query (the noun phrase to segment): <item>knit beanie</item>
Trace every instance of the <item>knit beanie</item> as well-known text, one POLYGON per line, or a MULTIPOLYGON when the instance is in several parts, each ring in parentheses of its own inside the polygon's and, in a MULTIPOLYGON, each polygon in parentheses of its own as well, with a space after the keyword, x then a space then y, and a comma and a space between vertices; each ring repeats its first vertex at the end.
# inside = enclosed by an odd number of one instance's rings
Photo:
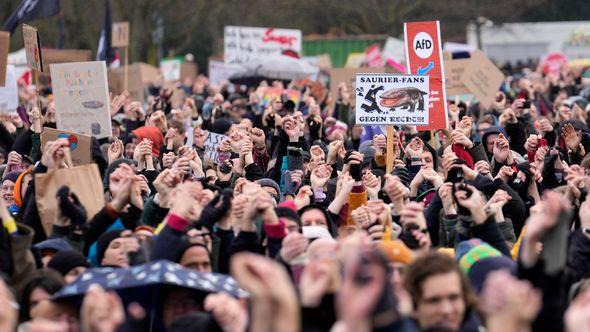
POLYGON ((75 251, 71 250, 64 250, 58 252, 52 257, 47 266, 59 272, 64 277, 68 272, 77 267, 89 267, 89 264, 86 259, 83 255, 75 251))
POLYGON ((141 141, 146 138, 152 141, 152 154, 158 159, 160 155, 160 148, 164 142, 164 138, 162 134, 158 128, 154 126, 143 126, 131 132, 141 141))
POLYGON ((98 238, 97 243, 97 260, 99 265, 101 265, 105 253, 108 247, 112 241, 120 237, 121 235, 122 230, 112 230, 114 231, 109 231, 104 233, 98 238))

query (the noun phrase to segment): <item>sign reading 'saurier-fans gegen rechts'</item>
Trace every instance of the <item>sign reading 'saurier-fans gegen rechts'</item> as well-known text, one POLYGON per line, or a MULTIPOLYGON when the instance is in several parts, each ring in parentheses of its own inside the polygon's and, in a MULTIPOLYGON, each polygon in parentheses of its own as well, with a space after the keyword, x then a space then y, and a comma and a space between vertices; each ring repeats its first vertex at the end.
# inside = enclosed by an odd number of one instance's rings
POLYGON ((429 114, 428 110, 429 100, 429 81, 427 76, 411 75, 371 74, 356 74, 356 124, 393 124, 416 125, 427 124, 429 114))

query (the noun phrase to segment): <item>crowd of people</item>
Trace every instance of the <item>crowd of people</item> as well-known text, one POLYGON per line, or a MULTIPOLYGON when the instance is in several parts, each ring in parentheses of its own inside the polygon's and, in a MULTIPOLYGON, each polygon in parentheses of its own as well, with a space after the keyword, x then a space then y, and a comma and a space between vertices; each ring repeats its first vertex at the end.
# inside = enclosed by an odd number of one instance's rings
POLYGON ((44 128, 56 128, 56 112, 50 87, 43 87, 39 96, 21 81, 19 85, 20 106, 30 121, 3 113, 0 126, 2 173, 0 215, 3 225, 0 234, 0 331, 293 331, 590 331, 590 160, 590 131, 589 126, 590 72, 565 68, 554 74, 528 67, 514 73, 499 89, 492 107, 484 108, 477 101, 449 102, 449 128, 435 131, 419 131, 413 126, 396 126, 393 136, 387 137, 380 127, 354 125, 354 92, 339 81, 337 96, 311 82, 261 82, 256 86, 213 85, 202 75, 167 89, 153 85, 146 100, 132 100, 127 93, 111 96, 112 138, 92 139, 91 157, 102 175, 106 206, 91 216, 74 191, 65 185, 56 192, 57 216, 49 228, 43 226, 36 196, 37 176, 69 167, 70 141, 63 139, 41 143, 40 136, 44 128), (231 276, 245 296, 222 291, 153 284, 133 292, 92 277, 92 271, 106 270, 113 275, 153 262, 177 264, 196 273, 197 278, 231 276), (297 104, 286 95, 263 103, 268 87, 297 89, 303 93, 297 104), (64 297, 59 294, 83 282, 92 284, 80 297, 64 297), (207 139, 212 133, 226 136, 212 152, 207 139), (393 140, 393 171, 386 166, 388 140, 393 140), (152 299, 142 299, 140 292, 150 292, 152 299))

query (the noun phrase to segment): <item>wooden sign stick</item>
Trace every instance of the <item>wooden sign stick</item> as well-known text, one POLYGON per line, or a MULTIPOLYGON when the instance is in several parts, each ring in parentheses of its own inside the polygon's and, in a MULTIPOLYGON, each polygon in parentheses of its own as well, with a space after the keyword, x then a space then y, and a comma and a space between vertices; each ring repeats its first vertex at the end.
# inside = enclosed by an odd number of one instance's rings
POLYGON ((128 91, 128 46, 125 46, 125 58, 124 77, 124 91, 128 91))
POLYGON ((395 130, 393 125, 387 125, 387 129, 386 162, 386 173, 389 174, 393 171, 394 161, 394 137, 395 133, 394 130, 395 130))

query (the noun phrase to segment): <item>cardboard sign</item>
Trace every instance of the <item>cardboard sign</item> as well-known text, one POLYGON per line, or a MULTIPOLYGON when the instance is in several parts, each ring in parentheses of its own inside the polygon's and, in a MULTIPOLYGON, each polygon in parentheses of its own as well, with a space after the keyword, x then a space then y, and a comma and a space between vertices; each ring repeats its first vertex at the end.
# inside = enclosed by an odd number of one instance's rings
POLYGON ((50 64, 59 63, 79 62, 92 61, 92 50, 64 49, 43 49, 43 66, 48 74, 50 74, 50 64))
POLYGON ((216 163, 218 162, 218 148, 223 140, 230 137, 223 135, 211 132, 210 131, 204 145, 205 150, 204 154, 205 158, 209 158, 216 163))
POLYGON ((453 96, 457 95, 468 94, 472 92, 463 84, 461 79, 466 68, 469 66, 471 59, 464 59, 448 60, 444 59, 445 80, 446 78, 445 87, 447 96, 453 96))
POLYGON ((264 96, 262 100, 263 109, 268 106, 275 100, 280 99, 283 94, 286 94, 288 99, 293 101, 297 106, 301 99, 301 92, 297 90, 287 89, 270 88, 266 88, 264 96))
POLYGON ((187 61, 183 62, 181 66, 180 77, 180 82, 184 82, 185 79, 190 78, 195 78, 198 74, 198 67, 196 63, 194 62, 185 62, 187 61))
POLYGON ((4 87, 0 87, 0 113, 11 113, 16 112, 18 105, 18 90, 16 68, 12 65, 7 65, 5 73, 5 83, 4 87))
POLYGON ((182 57, 176 57, 174 58, 165 58, 160 61, 160 69, 162 73, 163 77, 165 81, 176 81, 180 80, 181 76, 181 67, 184 61, 182 57))
POLYGON ((23 37, 26 54, 27 62, 27 66, 32 69, 42 72, 43 70, 42 58, 41 57, 40 42, 38 32, 36 28, 27 24, 23 24, 23 37))
POLYGON ((562 68, 568 66, 568 59, 566 55, 561 52, 551 52, 544 57, 541 62, 542 69, 545 74, 550 73, 554 75, 559 75, 562 68))
POLYGON ((228 82, 230 77, 234 74, 242 69, 242 67, 238 65, 233 65, 227 64, 221 61, 213 60, 209 59, 209 80, 210 84, 216 85, 221 84, 228 82))
POLYGON ((6 71, 8 52, 9 54, 10 32, 0 31, 0 87, 3 87, 5 85, 6 71))
POLYGON ((429 80, 427 76, 409 75, 375 74, 363 74, 356 74, 356 86, 355 90, 356 100, 356 124, 373 125, 393 124, 412 125, 428 124, 429 110, 429 80))
POLYGON ((257 59, 280 54, 286 50, 290 50, 302 55, 302 35, 301 30, 248 27, 238 26, 226 26, 224 29, 224 61, 228 64, 243 64, 252 59, 257 59))
POLYGON ((429 99, 430 103, 429 108, 429 125, 417 127, 418 130, 427 130, 446 129, 448 117, 446 101, 446 93, 444 87, 445 80, 444 73, 444 65, 442 59, 442 52, 439 21, 429 21, 427 22, 413 22, 404 24, 404 31, 406 47, 406 58, 407 70, 408 74, 426 75, 430 78, 429 89, 430 87, 429 99))
MULTIPOLYGON (((351 95, 354 93, 355 81, 357 73, 382 73, 387 72, 386 67, 376 67, 372 68, 334 68, 330 69, 330 94, 335 101, 338 97, 338 86, 342 83, 346 84, 351 95)), ((354 106, 355 102, 355 98, 351 98, 350 103, 354 106)))
POLYGON ((41 134, 41 146, 45 146, 46 143, 50 141, 54 141, 60 138, 66 138, 70 144, 71 158, 74 166, 78 166, 92 163, 91 152, 91 136, 82 134, 45 127, 41 134))
MULTIPOLYGON (((145 89, 148 85, 157 83, 158 79, 158 68, 144 63, 134 63, 128 67, 128 91, 131 99, 135 101, 139 101, 143 102, 146 97, 145 89)), ((124 89, 124 68, 120 67, 121 68, 109 69, 108 73, 109 89, 111 92, 118 94, 122 93, 124 89)))
POLYGON ((112 47, 127 47, 129 44, 129 22, 116 22, 112 24, 112 28, 111 41, 112 47))
POLYGON ((483 52, 477 50, 472 53, 469 66, 465 70, 462 76, 461 81, 476 97, 484 108, 488 108, 492 105, 495 95, 498 91, 504 79, 504 75, 496 66, 492 61, 487 58, 483 52))
POLYGON ((112 137, 109 97, 108 85, 105 61, 94 61, 92 62, 79 62, 60 64, 51 64, 51 70, 52 88, 55 99, 57 129, 66 130, 77 133, 89 134, 97 138, 112 137))

